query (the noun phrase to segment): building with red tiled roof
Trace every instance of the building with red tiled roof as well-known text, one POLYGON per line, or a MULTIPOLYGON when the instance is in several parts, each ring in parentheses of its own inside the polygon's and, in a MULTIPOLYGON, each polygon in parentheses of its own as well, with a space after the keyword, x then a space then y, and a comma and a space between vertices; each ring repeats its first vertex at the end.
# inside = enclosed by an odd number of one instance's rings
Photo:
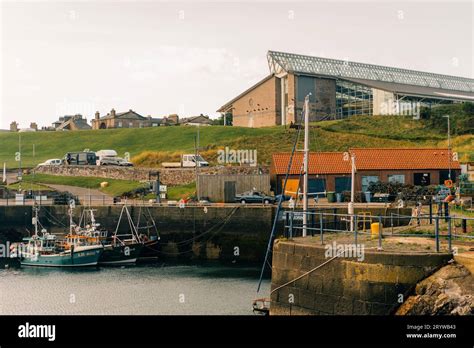
MULTIPOLYGON (((451 177, 454 181, 460 173, 460 163, 453 157, 449 161, 448 149, 424 148, 354 148, 349 150, 350 155, 355 155, 356 170, 356 191, 365 191, 372 182, 398 182, 406 184, 426 186, 441 184, 449 177, 449 171, 451 167, 451 177)), ((328 191, 341 192, 350 190, 351 184, 351 161, 348 155, 342 152, 311 152, 309 160, 309 193, 328 191)), ((288 166, 291 153, 274 153, 270 170, 273 189, 280 193, 288 166)), ((294 155, 287 185, 287 192, 296 192, 302 178, 303 158, 303 153, 299 152, 294 155)))

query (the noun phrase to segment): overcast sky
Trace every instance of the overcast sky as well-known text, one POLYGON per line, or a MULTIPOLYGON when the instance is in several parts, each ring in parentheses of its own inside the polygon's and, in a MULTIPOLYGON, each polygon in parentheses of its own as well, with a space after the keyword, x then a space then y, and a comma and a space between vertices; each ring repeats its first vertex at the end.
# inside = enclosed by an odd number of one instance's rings
POLYGON ((143 115, 158 117, 172 113, 188 116, 202 113, 217 116, 216 109, 269 73, 266 57, 268 49, 420 70, 473 78, 473 6, 471 1, 458 2, 448 1, 387 2, 373 1, 317 1, 295 2, 269 1, 198 2, 92 1, 31 1, 27 2, 1 2, 1 79, 0 128, 7 128, 14 119, 26 128, 32 120, 43 126, 49 125, 61 115, 80 113, 90 119, 97 110, 103 115, 115 108, 118 112, 132 109, 143 115))

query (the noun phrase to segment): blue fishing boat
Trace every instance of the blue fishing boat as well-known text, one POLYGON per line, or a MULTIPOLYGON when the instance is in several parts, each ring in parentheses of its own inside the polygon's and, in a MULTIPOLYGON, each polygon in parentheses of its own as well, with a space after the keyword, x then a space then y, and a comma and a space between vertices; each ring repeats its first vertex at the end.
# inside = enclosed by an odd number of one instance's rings
POLYGON ((103 251, 103 245, 72 245, 63 240, 58 239, 56 235, 49 233, 40 223, 38 217, 39 208, 35 206, 34 211, 33 223, 35 231, 33 236, 24 238, 22 243, 17 244, 16 255, 20 260, 22 266, 62 267, 74 267, 93 266, 97 265, 100 257, 103 251))

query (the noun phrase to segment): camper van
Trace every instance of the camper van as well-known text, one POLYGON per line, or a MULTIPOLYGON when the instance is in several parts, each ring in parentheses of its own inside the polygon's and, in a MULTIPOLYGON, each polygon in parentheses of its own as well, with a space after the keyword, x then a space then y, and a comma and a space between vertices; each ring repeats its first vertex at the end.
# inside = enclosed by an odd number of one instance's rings
POLYGON ((132 166, 134 165, 130 162, 122 158, 120 158, 115 150, 101 150, 96 152, 97 159, 97 163, 96 164, 100 166, 105 166, 109 165, 114 166, 132 166))

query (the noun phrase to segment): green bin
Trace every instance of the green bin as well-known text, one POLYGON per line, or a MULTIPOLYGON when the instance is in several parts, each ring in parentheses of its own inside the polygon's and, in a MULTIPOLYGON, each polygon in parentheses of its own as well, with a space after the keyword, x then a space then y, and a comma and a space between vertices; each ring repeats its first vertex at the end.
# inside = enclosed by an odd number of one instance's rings
POLYGON ((329 203, 334 203, 336 200, 335 192, 327 192, 327 198, 329 203))

